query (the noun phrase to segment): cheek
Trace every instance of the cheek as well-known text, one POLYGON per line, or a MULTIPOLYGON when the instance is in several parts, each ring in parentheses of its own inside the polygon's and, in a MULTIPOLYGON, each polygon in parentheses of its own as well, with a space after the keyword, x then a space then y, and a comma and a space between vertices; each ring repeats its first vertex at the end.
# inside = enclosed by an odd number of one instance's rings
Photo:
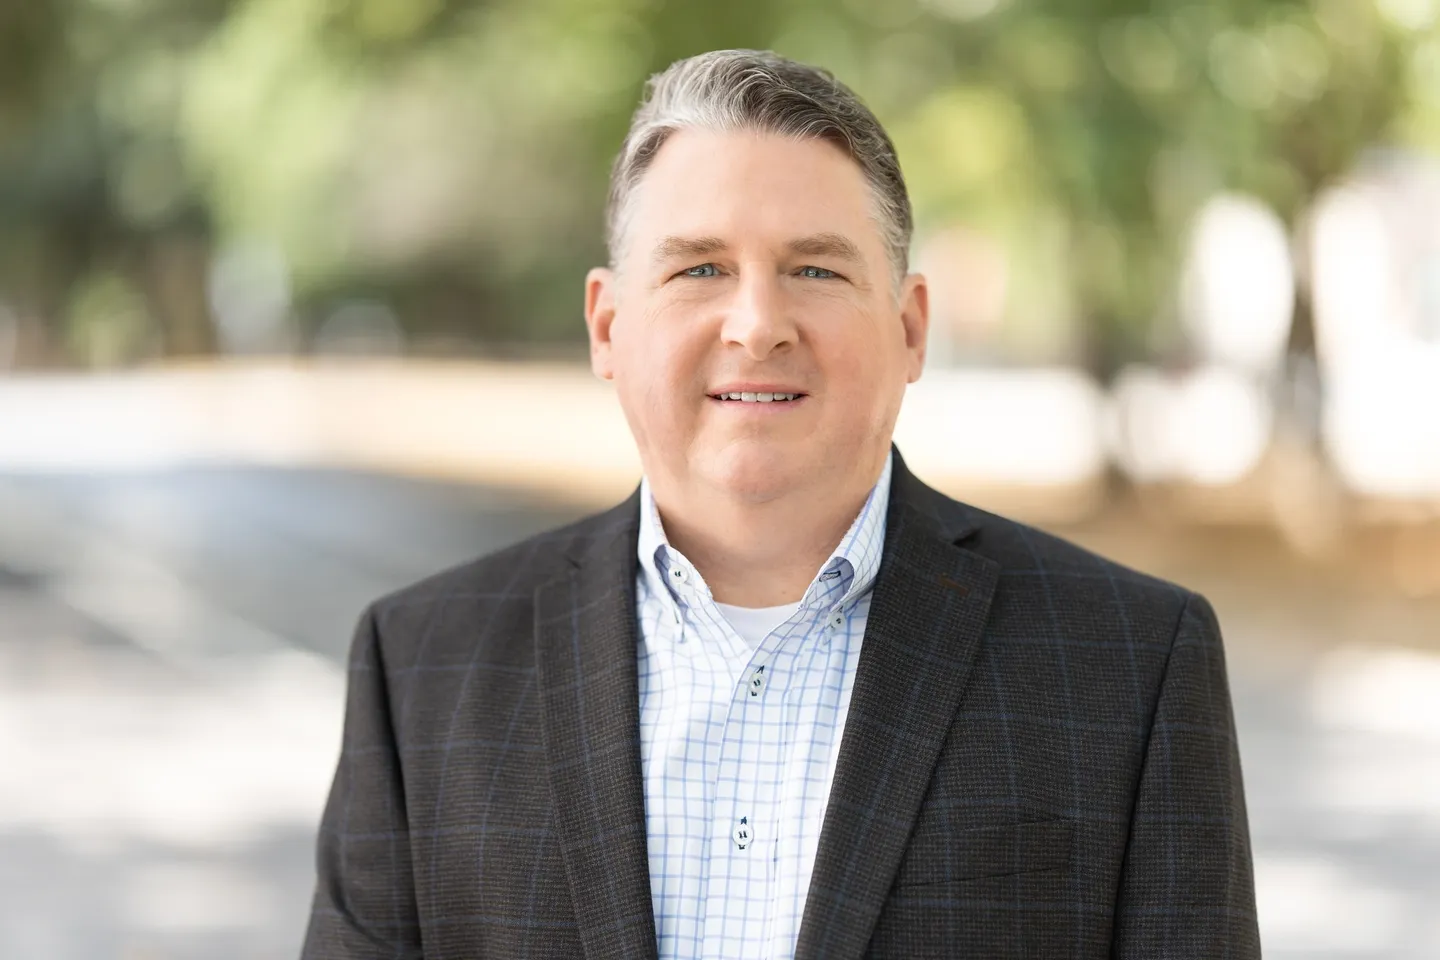
POLYGON ((703 395, 704 377, 705 343, 692 324, 687 324, 677 318, 660 315, 649 315, 614 336, 617 386, 628 402, 634 405, 634 412, 648 420, 671 420, 688 415, 698 405, 692 400, 703 395))
POLYGON ((893 319, 896 329, 894 337, 880 325, 890 318, 872 319, 861 316, 852 318, 852 324, 844 334, 821 338, 816 343, 817 360, 832 393, 838 401, 836 412, 844 411, 843 416, 884 419, 890 416, 902 396, 908 373, 904 350, 904 341, 898 317, 893 319))
POLYGON ((904 365, 901 357, 905 340, 899 317, 877 317, 864 310, 856 310, 847 315, 831 315, 811 328, 816 332, 811 345, 828 379, 838 377, 873 385, 876 380, 891 377, 904 365))

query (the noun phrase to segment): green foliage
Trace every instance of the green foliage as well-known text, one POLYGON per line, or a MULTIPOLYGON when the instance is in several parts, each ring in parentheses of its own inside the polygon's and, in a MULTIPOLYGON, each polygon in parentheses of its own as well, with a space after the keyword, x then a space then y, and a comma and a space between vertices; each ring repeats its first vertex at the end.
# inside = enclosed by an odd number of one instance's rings
MULTIPOLYGON (((727 5, 629 0, 76 0, 0 7, 0 295, 52 329, 50 361, 132 360, 148 349, 201 349, 213 341, 203 297, 205 257, 164 254, 259 239, 284 251, 302 312, 357 293, 390 299, 415 337, 554 340, 579 338, 580 276, 605 256, 599 231, 607 170, 646 77, 675 59, 715 47, 766 47, 828 67, 866 98, 894 136, 912 190, 920 236, 960 223, 985 232, 1006 249, 1017 283, 1009 320, 1062 344, 1082 343, 1102 368, 1142 349, 1168 315, 1185 223, 1217 188, 1252 191, 1292 220, 1367 147, 1388 141, 1440 147, 1440 34, 1435 0, 825 0, 738 0, 727 5), (99 275, 143 298, 161 335, 117 334, 125 349, 81 347, 71 323, 99 275)), ((85 330, 117 313, 86 307, 85 330)))
POLYGON ((154 350, 153 338, 155 334, 144 302, 135 289, 122 277, 113 273, 104 273, 87 278, 76 286, 66 321, 67 345, 73 357, 86 366, 101 368, 132 362, 154 350))

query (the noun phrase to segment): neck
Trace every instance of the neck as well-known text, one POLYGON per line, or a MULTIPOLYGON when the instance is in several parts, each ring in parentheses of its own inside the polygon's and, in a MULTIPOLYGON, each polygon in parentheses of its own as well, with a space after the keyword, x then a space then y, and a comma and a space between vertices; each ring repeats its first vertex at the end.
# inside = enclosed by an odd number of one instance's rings
POLYGON ((800 601, 821 566, 838 546, 864 504, 883 467, 883 460, 871 471, 855 475, 852 482, 818 492, 810 489, 759 503, 692 489, 658 489, 651 484, 668 542, 687 557, 704 578, 716 601, 742 607, 767 607, 800 601))

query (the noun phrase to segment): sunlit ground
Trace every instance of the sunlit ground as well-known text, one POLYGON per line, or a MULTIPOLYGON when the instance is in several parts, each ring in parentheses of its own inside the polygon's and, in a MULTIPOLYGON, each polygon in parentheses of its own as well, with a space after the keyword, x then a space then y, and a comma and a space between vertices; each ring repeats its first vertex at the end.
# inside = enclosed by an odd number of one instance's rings
MULTIPOLYGON (((549 494, 524 497, 493 486, 366 471, 303 467, 167 466, 133 460, 80 470, 36 463, 0 471, 0 954, 8 960, 91 960, 95 958, 266 958, 296 954, 309 904, 313 835, 338 748, 345 651, 356 616, 369 599, 418 577, 568 519, 587 508, 549 494)), ((1266 528, 1160 521, 1127 499, 1082 520, 1080 483, 1048 524, 1104 553, 1201 590, 1215 602, 1225 628, 1247 786, 1266 955, 1281 958, 1435 958, 1440 951, 1440 707, 1440 595, 1399 589, 1388 573, 1393 552, 1368 532, 1345 532, 1337 562, 1301 562, 1266 528)), ((1085 395, 1058 379, 1044 388, 1065 404, 1085 395)), ((1014 470, 1043 462, 1022 450, 1006 453, 1014 470)), ((472 444, 486 422, 479 414, 460 431, 472 444)), ((1061 463, 1087 464, 1073 443, 1061 463)))

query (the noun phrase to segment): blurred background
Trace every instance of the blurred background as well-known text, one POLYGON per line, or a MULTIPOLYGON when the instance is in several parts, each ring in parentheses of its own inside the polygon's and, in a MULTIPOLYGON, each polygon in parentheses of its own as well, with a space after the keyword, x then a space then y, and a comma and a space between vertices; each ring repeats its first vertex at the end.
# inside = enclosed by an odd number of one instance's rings
POLYGON ((0 30, 0 954, 8 959, 270 958, 297 953, 310 898, 314 831, 338 751, 346 648, 360 608, 378 594, 622 498, 638 479, 638 461, 610 389, 588 375, 581 310, 583 270, 605 260, 600 228, 606 176, 646 77, 677 58, 717 47, 762 47, 829 67, 867 100, 895 139, 917 213, 913 264, 931 277, 935 313, 927 374, 909 393, 896 439, 919 476, 961 498, 1039 525, 1209 595, 1224 623, 1248 791, 1263 939, 1271 958, 1440 957, 1440 454, 1440 0, 735 0, 729 4, 596 0, 2 0, 0 30))

